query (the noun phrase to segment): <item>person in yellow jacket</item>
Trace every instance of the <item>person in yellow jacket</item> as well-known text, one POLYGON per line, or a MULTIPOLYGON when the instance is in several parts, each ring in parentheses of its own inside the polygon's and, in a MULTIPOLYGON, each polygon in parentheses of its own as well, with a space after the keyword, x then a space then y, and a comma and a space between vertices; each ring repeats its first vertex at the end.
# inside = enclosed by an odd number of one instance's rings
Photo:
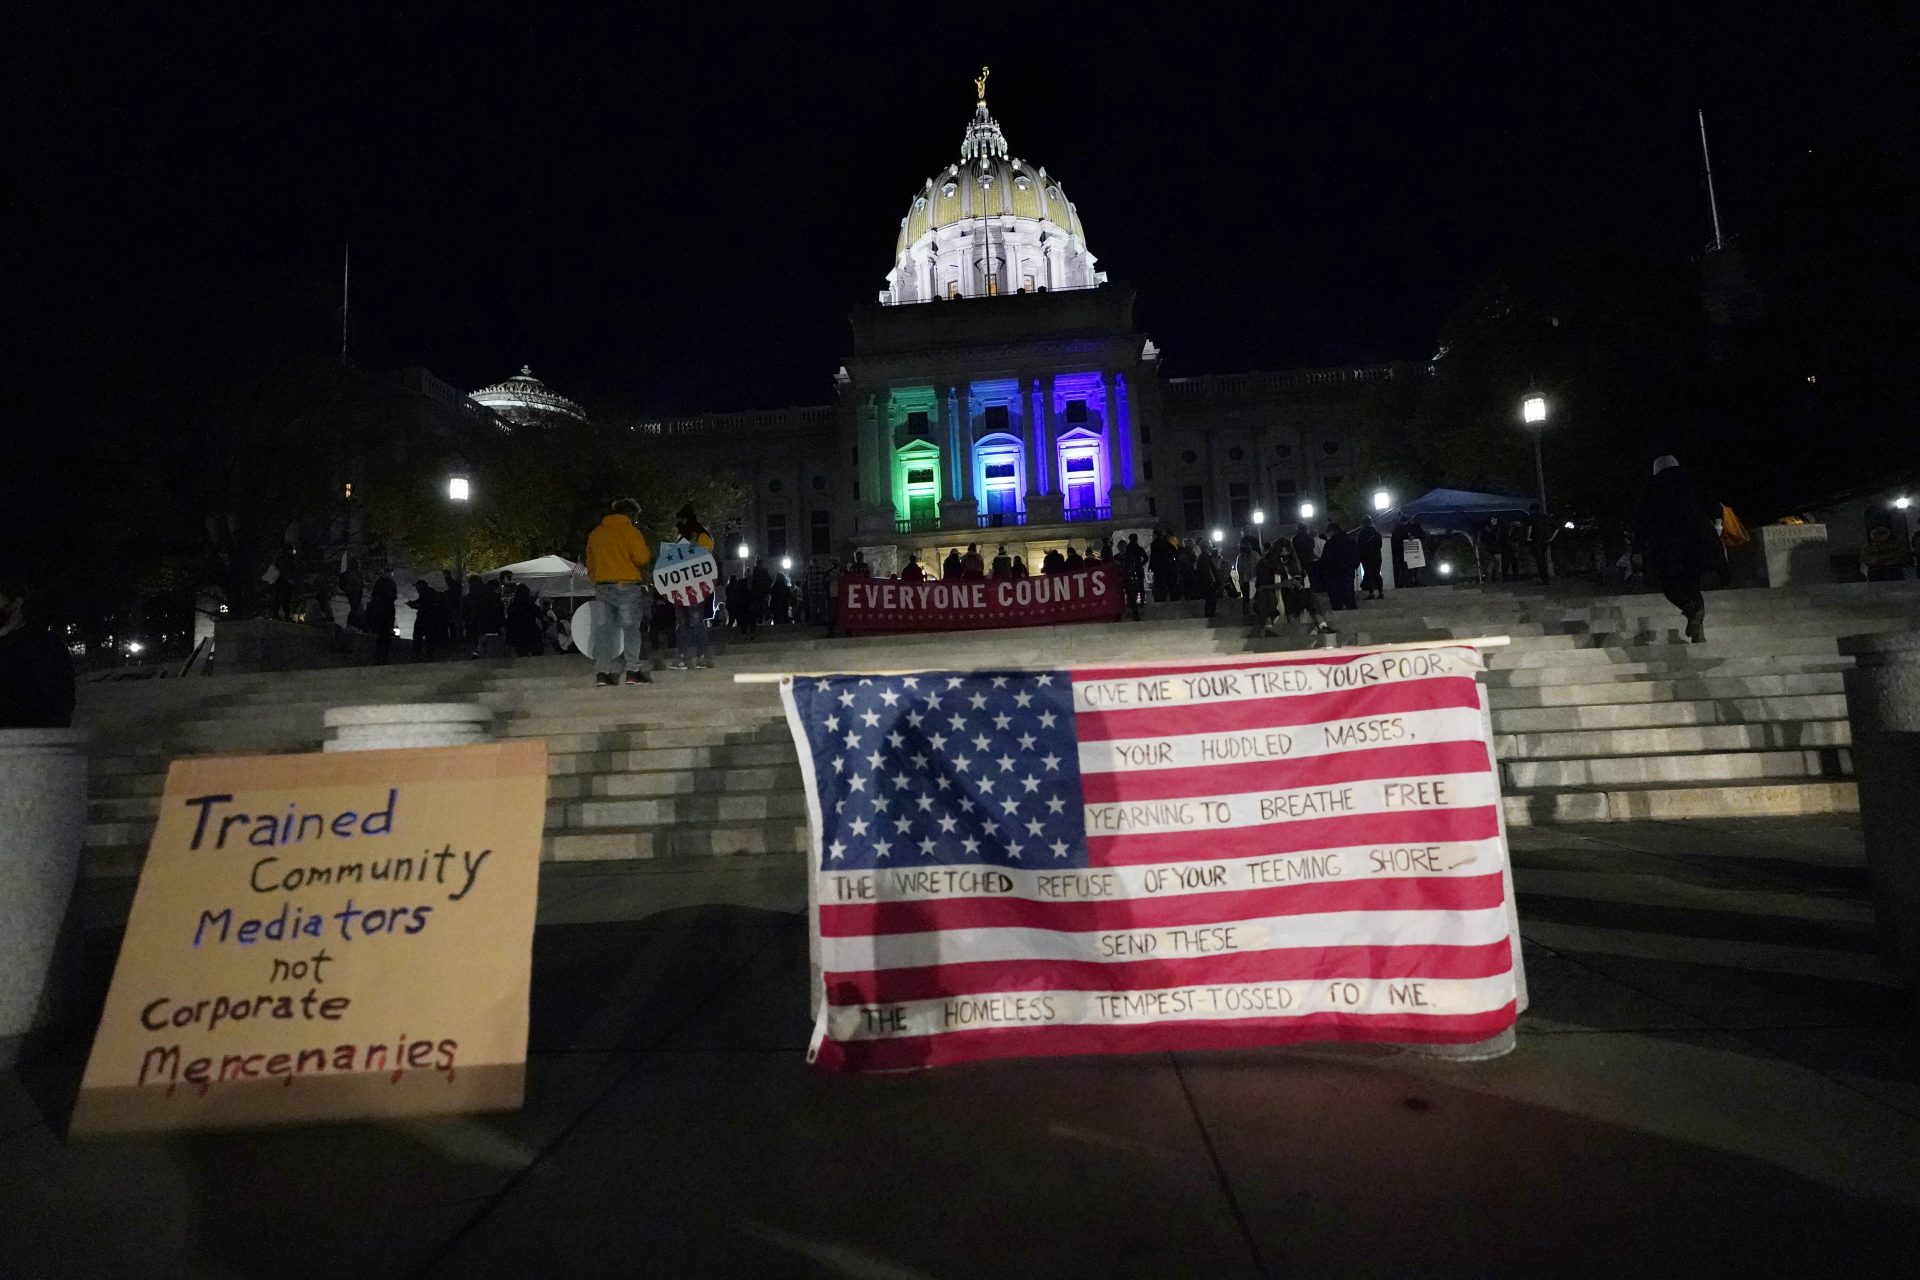
MULTIPOLYGON (((671 665, 677 670, 691 667, 710 668, 714 666, 710 621, 713 602, 709 600, 695 605, 674 604, 679 655, 671 665)), ((677 530, 681 538, 694 546, 712 552, 714 539, 698 518, 693 506, 689 503, 676 514, 677 530)))
POLYGON ((636 527, 641 508, 635 499, 625 498, 614 501, 611 511, 592 532, 587 541, 586 566, 602 608, 595 610, 591 642, 598 686, 618 685, 623 661, 626 683, 630 685, 651 683, 646 652, 651 593, 645 584, 653 554, 644 536, 636 527))

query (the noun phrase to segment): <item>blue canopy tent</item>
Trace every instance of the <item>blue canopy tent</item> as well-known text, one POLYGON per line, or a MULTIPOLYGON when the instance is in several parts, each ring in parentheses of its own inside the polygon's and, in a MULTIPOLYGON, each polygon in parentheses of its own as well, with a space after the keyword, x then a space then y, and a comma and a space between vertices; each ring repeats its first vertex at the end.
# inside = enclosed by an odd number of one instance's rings
POLYGON ((1525 516, 1534 499, 1527 497, 1438 487, 1417 498, 1373 515, 1375 526, 1387 533, 1404 518, 1414 519, 1430 534, 1445 532, 1472 533, 1489 518, 1495 516, 1505 518, 1525 516))

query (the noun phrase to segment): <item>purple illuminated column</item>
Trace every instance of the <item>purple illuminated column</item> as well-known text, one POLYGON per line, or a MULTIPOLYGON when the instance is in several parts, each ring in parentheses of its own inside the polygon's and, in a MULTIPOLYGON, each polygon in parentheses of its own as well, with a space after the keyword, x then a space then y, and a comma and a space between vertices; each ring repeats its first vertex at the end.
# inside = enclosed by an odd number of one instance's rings
POLYGON ((1100 383, 1103 399, 1103 425, 1107 447, 1107 490, 1104 496, 1106 505, 1111 506, 1113 499, 1113 488, 1121 482, 1122 472, 1120 434, 1115 405, 1115 376, 1103 372, 1100 376, 1100 383))
POLYGON ((1041 495, 1048 493, 1048 469, 1047 465, 1044 392, 1041 381, 1036 378, 1031 380, 1030 405, 1027 428, 1031 460, 1028 479, 1030 494, 1041 495))
POLYGON ((1128 492, 1138 487, 1137 463, 1138 449, 1137 430, 1130 404, 1125 375, 1115 374, 1113 381, 1114 388, 1113 395, 1117 406, 1121 467, 1116 482, 1128 492))

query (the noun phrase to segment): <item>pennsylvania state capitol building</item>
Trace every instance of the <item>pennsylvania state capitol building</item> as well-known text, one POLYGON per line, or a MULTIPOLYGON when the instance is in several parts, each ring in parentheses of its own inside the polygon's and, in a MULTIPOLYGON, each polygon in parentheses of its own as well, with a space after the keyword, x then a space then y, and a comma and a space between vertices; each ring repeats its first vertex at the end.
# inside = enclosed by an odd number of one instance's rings
MULTIPOLYGON (((670 437, 693 459, 740 471, 749 495, 743 533, 755 554, 809 559, 862 551, 877 573, 890 574, 914 551, 931 566, 950 548, 978 541, 989 556, 1000 543, 1035 567, 1049 547, 1166 527, 1186 536, 1247 527, 1256 508, 1282 524, 1309 500, 1324 514, 1326 496, 1354 472, 1356 431, 1366 394, 1380 384, 1421 375, 1421 366, 1381 366, 1163 379, 1159 350, 1134 322, 1135 292, 1103 271, 1062 179, 1016 155, 987 105, 985 70, 957 154, 913 192, 899 221, 892 261, 876 299, 852 312, 852 350, 836 376, 837 404, 745 413, 716 413, 643 424, 640 430, 670 437)), ((481 394, 531 401, 538 385, 512 380, 481 394)))

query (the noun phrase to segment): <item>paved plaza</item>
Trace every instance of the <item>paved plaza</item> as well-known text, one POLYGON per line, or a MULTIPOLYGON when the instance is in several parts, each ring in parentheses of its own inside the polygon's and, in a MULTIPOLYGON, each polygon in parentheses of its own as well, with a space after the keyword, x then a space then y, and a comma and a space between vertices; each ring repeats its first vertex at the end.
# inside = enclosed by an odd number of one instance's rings
MULTIPOLYGON (((535 946, 529 1100, 520 1114, 63 1144, 84 1043, 0 1081, 0 1253, 9 1276, 377 1276, 714 1275, 867 1277, 1407 1275, 1894 1274, 1920 1235, 1920 1036, 1872 952, 1857 825, 1838 817, 1544 827, 1512 833, 1532 1005, 1513 1056, 1471 1066, 1358 1047, 986 1063, 890 1077, 834 1077, 806 1068, 806 930, 799 916, 745 907, 650 909, 647 878, 619 867, 549 866, 535 946)), ((102 998, 124 905, 106 893, 90 904, 89 991, 102 998)))

